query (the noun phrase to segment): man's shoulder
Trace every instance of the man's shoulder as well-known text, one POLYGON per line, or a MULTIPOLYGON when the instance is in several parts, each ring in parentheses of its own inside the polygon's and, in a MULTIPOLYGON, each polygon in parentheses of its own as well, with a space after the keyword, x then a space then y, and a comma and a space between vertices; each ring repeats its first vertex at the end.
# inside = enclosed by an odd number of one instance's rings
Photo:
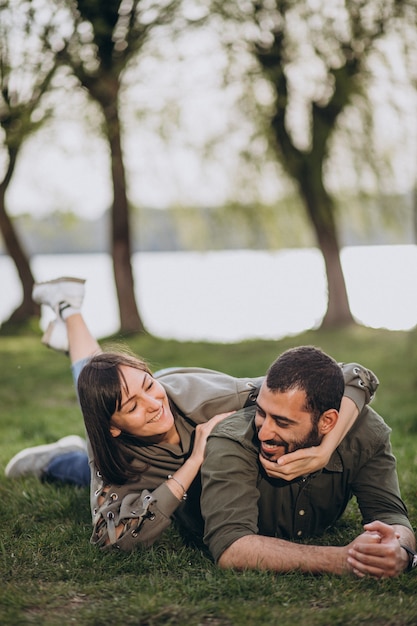
POLYGON ((254 424, 254 418, 256 409, 253 405, 240 410, 221 421, 213 430, 210 435, 210 437, 227 439, 235 441, 245 445, 253 446, 253 441, 255 433, 254 424))
POLYGON ((390 438, 391 429, 380 415, 369 406, 365 406, 352 427, 340 445, 339 449, 353 449, 362 450, 367 449, 370 451, 377 449, 381 444, 385 444, 390 438))

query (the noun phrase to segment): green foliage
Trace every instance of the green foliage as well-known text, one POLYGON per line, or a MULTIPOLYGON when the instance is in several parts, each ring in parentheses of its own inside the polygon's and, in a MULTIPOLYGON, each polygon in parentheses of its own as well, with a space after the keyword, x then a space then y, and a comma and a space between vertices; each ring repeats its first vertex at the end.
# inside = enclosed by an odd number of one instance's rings
POLYGON ((0 122, 3 132, 1 148, 7 152, 12 167, 20 149, 29 136, 33 134, 46 123, 52 114, 51 106, 46 104, 45 97, 52 88, 53 80, 61 65, 58 53, 54 48, 59 40, 54 14, 50 10, 50 19, 47 25, 38 16, 46 7, 39 2, 37 12, 32 2, 22 1, 18 4, 6 1, 2 2, 0 18, 0 122))
MULTIPOLYGON (((132 626, 188 625, 193 626, 289 626, 303 622, 312 626, 382 626, 414 626, 417 621, 416 574, 406 574, 396 579, 380 581, 350 577, 300 575, 296 573, 280 576, 267 572, 235 572, 218 570, 203 552, 183 545, 179 534, 173 526, 152 549, 131 554, 99 552, 89 544, 90 522, 88 490, 45 484, 34 478, 7 480, 3 475, 0 479, 2 526, 0 534, 0 623, 6 626, 30 625, 55 626, 72 623, 101 626, 110 622, 132 626)), ((397 458, 401 486, 413 526, 417 527, 417 333, 378 331, 355 327, 348 331, 309 332, 279 341, 247 341, 233 345, 161 340, 148 335, 131 337, 126 341, 134 351, 148 359, 154 368, 183 364, 219 368, 236 375, 262 374, 278 353, 293 345, 316 344, 341 361, 358 361, 375 370, 381 383, 374 405, 393 429, 393 446, 397 458)), ((43 348, 31 330, 18 336, 0 336, 0 401, 2 408, 0 424, 0 464, 2 471, 11 456, 24 447, 52 441, 66 434, 83 434, 83 425, 70 379, 68 359, 43 348)), ((360 518, 355 506, 351 506, 341 522, 321 542, 346 543, 360 530, 360 518)))
MULTIPOLYGON (((270 205, 255 203, 250 204, 230 203, 225 206, 206 208, 176 207, 169 210, 169 214, 174 223, 171 232, 176 232, 179 249, 184 250, 205 250, 250 249, 270 250, 285 247, 294 247, 313 246, 314 242, 305 226, 305 219, 299 202, 292 196, 288 196, 270 205)), ((139 211, 139 224, 141 221, 143 212, 139 211)), ((142 242, 146 236, 146 231, 142 234, 142 242)))

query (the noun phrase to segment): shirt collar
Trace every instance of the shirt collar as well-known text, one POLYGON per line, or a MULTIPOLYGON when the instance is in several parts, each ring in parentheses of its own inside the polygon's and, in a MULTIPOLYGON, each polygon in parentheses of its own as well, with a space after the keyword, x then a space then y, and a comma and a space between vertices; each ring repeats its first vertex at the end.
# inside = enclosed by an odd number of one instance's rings
POLYGON ((338 450, 336 449, 333 453, 324 469, 331 472, 343 472, 343 465, 342 458, 338 450))

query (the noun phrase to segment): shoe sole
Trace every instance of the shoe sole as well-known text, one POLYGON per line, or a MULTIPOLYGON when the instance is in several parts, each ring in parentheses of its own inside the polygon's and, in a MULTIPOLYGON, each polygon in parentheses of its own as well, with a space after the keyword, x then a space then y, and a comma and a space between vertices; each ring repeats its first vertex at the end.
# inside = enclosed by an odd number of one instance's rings
POLYGON ((58 277, 60 278, 52 279, 47 281, 39 282, 35 283, 35 286, 47 285, 48 284, 53 284, 61 282, 69 282, 85 284, 86 280, 87 279, 83 279, 75 277, 58 277))
POLYGON ((18 453, 10 460, 5 469, 5 475, 9 478, 16 478, 22 476, 33 475, 40 477, 44 468, 52 458, 67 452, 76 451, 82 451, 86 453, 86 444, 82 438, 75 435, 71 435, 61 439, 54 443, 37 446, 25 449, 18 453))
MULTIPOLYGON (((45 288, 51 285, 65 284, 78 291, 78 286, 76 289, 75 284, 84 287, 86 280, 81 278, 71 277, 59 277, 47 281, 34 283, 32 291, 32 300, 38 304, 50 306, 54 309, 50 301, 45 300, 45 288)), ((80 295, 81 293, 80 306, 84 297, 84 290, 80 291, 80 295)), ((78 298, 76 296, 75 303, 78 303, 78 298)), ((71 300, 75 299, 70 294, 71 300)), ((78 304, 74 304, 74 306, 79 306, 78 304)), ((57 315, 58 311, 56 311, 57 315)))
POLYGON ((58 342, 54 342, 53 336, 56 320, 50 322, 46 330, 41 339, 41 343, 47 347, 58 352, 61 352, 67 355, 69 354, 69 348, 68 341, 65 345, 58 345, 58 342))

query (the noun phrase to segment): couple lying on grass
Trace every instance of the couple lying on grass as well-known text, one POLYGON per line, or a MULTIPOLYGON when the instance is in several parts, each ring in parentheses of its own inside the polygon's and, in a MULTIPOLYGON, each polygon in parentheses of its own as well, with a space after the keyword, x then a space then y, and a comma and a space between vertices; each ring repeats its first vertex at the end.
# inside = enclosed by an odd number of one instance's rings
MULTIPOLYGON (((63 278, 34 285, 34 301, 51 307, 57 315, 42 338, 46 345, 69 354, 87 434, 87 451, 70 451, 76 438, 70 437, 54 445, 40 447, 37 469, 53 473, 53 464, 60 466, 59 477, 82 484, 90 466, 93 531, 91 542, 103 548, 132 549, 153 544, 174 519, 196 541, 203 539, 219 567, 267 569, 278 572, 299 571, 313 573, 353 574, 357 576, 393 577, 416 566, 415 537, 400 492, 388 426, 368 405, 379 383, 372 372, 357 364, 340 365, 316 347, 304 346, 286 351, 270 367, 264 377, 241 379, 203 368, 171 368, 152 374, 145 362, 126 352, 103 352, 86 325, 80 311, 84 294, 83 279, 63 278), (364 531, 346 546, 307 545, 299 542, 321 534, 339 519, 352 496, 356 497, 364 521, 364 531)), ((29 472, 37 453, 36 448, 22 451, 8 463, 6 474, 11 477, 29 472)))

